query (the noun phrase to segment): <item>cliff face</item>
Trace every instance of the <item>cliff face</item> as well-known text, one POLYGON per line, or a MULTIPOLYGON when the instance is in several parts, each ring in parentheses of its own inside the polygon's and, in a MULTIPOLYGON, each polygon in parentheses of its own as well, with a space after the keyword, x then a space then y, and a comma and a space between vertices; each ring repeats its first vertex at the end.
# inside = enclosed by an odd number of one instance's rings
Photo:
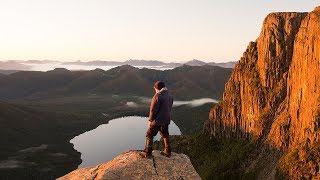
POLYGON ((173 153, 170 158, 161 155, 159 151, 153 151, 153 155, 152 159, 142 158, 139 151, 129 151, 121 154, 109 162, 92 167, 84 168, 76 170, 58 179, 62 180, 75 179, 105 179, 109 180, 122 179, 149 179, 153 180, 166 179, 189 179, 200 180, 200 177, 193 167, 189 159, 186 155, 182 154, 173 153))
POLYGON ((288 145, 293 145, 302 142, 306 140, 313 144, 320 141, 320 9, 316 8, 313 12, 309 13, 303 20, 295 39, 292 60, 288 74, 287 82, 288 82, 286 98, 283 104, 284 110, 280 111, 275 123, 273 125, 270 132, 269 139, 279 146, 288 145))
POLYGON ((320 39, 320 8, 318 7, 313 12, 307 13, 273 13, 268 15, 264 21, 261 33, 256 42, 250 42, 249 46, 236 66, 229 80, 225 86, 225 92, 223 96, 223 101, 213 108, 209 114, 209 120, 205 125, 205 131, 211 135, 219 137, 234 137, 260 140, 271 144, 280 149, 289 149, 301 143, 307 142, 311 145, 320 141, 320 39))

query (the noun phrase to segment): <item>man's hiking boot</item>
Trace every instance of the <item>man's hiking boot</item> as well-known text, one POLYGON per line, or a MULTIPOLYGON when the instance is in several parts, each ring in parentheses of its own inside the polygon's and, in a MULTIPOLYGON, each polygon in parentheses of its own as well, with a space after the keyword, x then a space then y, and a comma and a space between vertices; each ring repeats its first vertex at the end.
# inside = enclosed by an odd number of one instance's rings
POLYGON ((169 158, 171 157, 171 153, 167 153, 164 151, 159 152, 162 153, 160 154, 169 158))
POLYGON ((164 151, 161 151, 160 153, 165 156, 167 157, 171 157, 171 148, 169 140, 169 136, 168 138, 163 138, 164 144, 164 151))
POLYGON ((150 158, 152 157, 153 143, 153 138, 151 138, 147 137, 146 140, 146 145, 144 150, 145 154, 145 158, 150 158))

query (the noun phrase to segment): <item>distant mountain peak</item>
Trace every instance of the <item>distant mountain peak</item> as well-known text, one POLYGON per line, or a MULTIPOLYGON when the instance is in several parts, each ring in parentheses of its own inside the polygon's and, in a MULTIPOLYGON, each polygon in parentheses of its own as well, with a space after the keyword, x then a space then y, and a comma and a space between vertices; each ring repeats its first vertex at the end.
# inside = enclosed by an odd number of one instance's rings
POLYGON ((100 68, 95 68, 97 69, 91 70, 94 71, 100 72, 104 72, 106 71, 100 68))
POLYGON ((183 64, 194 66, 201 66, 207 64, 205 62, 198 60, 195 59, 191 60, 183 64))
POLYGON ((117 67, 119 68, 124 69, 137 69, 137 68, 131 65, 127 64, 123 65, 117 67))
POLYGON ((65 68, 56 68, 53 70, 47 72, 56 73, 60 73, 71 72, 71 71, 65 68))
POLYGON ((165 63, 161 61, 153 60, 135 60, 129 59, 131 60, 128 60, 122 63, 125 64, 135 66, 160 66, 165 65, 165 63))

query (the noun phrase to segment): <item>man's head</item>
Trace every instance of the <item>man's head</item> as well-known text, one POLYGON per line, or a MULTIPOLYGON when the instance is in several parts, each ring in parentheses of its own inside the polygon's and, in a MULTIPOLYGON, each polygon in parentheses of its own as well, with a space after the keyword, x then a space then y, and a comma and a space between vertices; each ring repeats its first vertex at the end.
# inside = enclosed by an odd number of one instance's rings
POLYGON ((164 86, 165 88, 165 83, 161 81, 158 81, 154 84, 154 88, 156 92, 159 92, 164 86))

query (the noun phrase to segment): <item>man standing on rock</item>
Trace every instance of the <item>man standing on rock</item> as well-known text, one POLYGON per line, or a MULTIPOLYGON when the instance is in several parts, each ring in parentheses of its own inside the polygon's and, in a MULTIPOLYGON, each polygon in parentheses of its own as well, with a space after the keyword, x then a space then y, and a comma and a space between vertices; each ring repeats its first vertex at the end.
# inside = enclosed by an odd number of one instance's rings
POLYGON ((160 131, 160 135, 162 136, 164 143, 164 151, 160 153, 167 157, 171 157, 171 149, 169 141, 169 131, 168 127, 170 123, 171 117, 171 111, 173 103, 173 99, 171 95, 169 94, 168 90, 165 86, 165 83, 161 81, 157 81, 154 85, 155 94, 152 99, 150 107, 149 120, 148 125, 148 129, 146 135, 146 145, 145 149, 146 157, 149 158, 152 156, 153 138, 153 137, 157 135, 158 131, 160 131))

